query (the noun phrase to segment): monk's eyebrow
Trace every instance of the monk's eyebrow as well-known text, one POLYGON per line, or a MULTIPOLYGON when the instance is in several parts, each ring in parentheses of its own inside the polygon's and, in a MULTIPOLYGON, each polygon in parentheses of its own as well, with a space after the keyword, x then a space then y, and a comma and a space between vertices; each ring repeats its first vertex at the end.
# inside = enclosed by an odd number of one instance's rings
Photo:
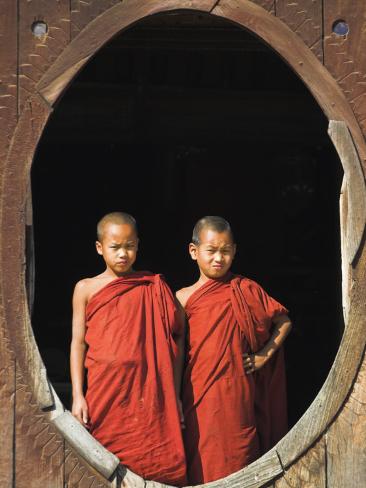
POLYGON ((221 247, 220 246, 216 246, 211 244, 208 244, 207 243, 206 248, 215 249, 231 249, 232 247, 232 245, 230 244, 225 245, 221 247))

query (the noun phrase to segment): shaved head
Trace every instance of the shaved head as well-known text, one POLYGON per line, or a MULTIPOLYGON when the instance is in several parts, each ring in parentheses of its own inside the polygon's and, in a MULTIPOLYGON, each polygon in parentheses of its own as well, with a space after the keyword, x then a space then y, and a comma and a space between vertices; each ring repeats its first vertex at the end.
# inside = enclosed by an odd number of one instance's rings
POLYGON ((219 233, 226 232, 230 234, 234 243, 234 236, 229 223, 223 218, 219 216, 205 216, 198 221, 195 226, 193 230, 192 241, 195 245, 200 245, 200 237, 202 230, 209 229, 219 233))
POLYGON ((133 228, 137 236, 137 224, 135 219, 130 214, 123 212, 114 212, 106 214, 98 223, 97 226, 97 238, 100 243, 103 238, 104 231, 107 224, 114 224, 121 225, 125 224, 129 225, 133 228))

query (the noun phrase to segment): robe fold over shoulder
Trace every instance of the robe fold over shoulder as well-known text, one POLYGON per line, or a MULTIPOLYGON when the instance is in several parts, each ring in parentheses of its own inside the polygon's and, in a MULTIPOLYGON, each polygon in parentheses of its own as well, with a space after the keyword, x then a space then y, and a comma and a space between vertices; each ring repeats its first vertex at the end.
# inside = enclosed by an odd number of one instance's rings
POLYGON ((87 370, 87 388, 86 399, 89 410, 91 434, 105 447, 119 457, 121 463, 144 478, 178 486, 186 485, 186 468, 183 442, 175 394, 173 364, 177 351, 174 337, 182 333, 183 324, 178 314, 172 293, 161 276, 147 272, 134 272, 114 280, 90 298, 86 312, 86 342, 88 346, 85 363, 87 370))
POLYGON ((246 375, 241 354, 258 352, 270 338, 273 318, 278 315, 288 313, 287 309, 271 297, 254 281, 230 273, 221 279, 208 281, 191 295, 185 307, 188 320, 188 338, 187 361, 183 384, 183 403, 186 428, 184 433, 188 468, 188 480, 192 485, 217 480, 241 469, 253 461, 275 444, 287 431, 286 391, 283 352, 281 347, 262 369, 251 375, 246 375))

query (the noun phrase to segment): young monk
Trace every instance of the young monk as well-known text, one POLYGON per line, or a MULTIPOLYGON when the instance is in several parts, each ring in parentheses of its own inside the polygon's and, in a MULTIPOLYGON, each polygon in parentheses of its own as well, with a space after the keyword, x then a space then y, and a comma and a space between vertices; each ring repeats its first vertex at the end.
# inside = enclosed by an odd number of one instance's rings
POLYGON ((200 273, 198 281, 191 286, 180 290, 177 297, 185 309, 188 320, 188 340, 187 363, 183 381, 182 396, 186 429, 184 431, 189 484, 198 484, 217 480, 239 470, 253 461, 278 441, 286 433, 286 398, 283 355, 281 346, 291 327, 286 308, 272 298, 255 282, 242 276, 231 274, 230 269, 237 248, 229 223, 221 217, 207 216, 198 221, 194 229, 189 251, 193 260, 197 261, 200 273))
POLYGON ((186 483, 186 468, 178 401, 182 369, 184 333, 184 313, 180 312, 169 288, 160 275, 133 269, 138 247, 138 237, 135 219, 127 213, 115 212, 103 217, 98 224, 96 248, 105 261, 106 268, 104 272, 92 278, 83 279, 76 284, 73 299, 73 332, 71 348, 71 373, 73 398, 72 413, 102 445, 118 456, 123 464, 144 478, 180 487, 186 483), (87 371, 87 392, 85 398, 83 390, 85 367, 87 371))

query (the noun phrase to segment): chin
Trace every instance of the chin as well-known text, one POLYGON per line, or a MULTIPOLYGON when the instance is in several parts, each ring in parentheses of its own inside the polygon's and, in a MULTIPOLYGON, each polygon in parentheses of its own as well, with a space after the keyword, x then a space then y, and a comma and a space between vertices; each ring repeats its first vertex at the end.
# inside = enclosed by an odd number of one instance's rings
POLYGON ((210 278, 214 279, 216 278, 220 278, 226 275, 227 271, 228 270, 218 270, 216 271, 211 273, 210 278))
POLYGON ((127 267, 122 269, 120 268, 115 270, 115 273, 119 275, 127 273, 131 271, 131 267, 127 267))

